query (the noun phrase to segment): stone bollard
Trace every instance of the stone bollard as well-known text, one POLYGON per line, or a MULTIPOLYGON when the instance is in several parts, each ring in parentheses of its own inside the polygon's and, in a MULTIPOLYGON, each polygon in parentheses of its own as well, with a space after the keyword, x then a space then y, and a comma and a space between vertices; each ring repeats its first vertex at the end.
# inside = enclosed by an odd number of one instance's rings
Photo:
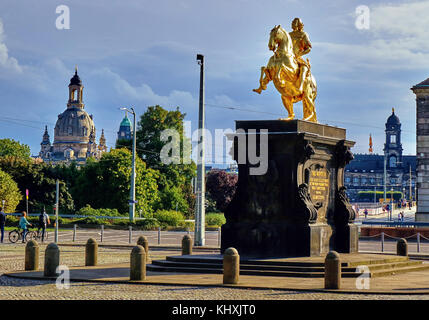
POLYGON ((402 238, 397 241, 397 255, 402 256, 408 256, 408 244, 406 240, 407 239, 402 238))
POLYGON ((130 280, 145 280, 146 278, 146 256, 144 247, 140 245, 136 245, 132 250, 130 260, 130 280))
POLYGON ((338 289, 340 288, 341 280, 341 263, 339 254, 335 251, 331 251, 326 255, 325 262, 325 289, 338 289))
POLYGON ((182 255, 191 255, 192 253, 192 249, 193 243, 192 239, 190 235, 185 235, 182 239, 182 255))
POLYGON ((97 241, 93 238, 89 238, 87 241, 85 249, 85 266, 95 266, 97 265, 98 257, 98 245, 97 241))
POLYGON ((146 258, 146 262, 148 262, 149 256, 149 247, 147 238, 144 236, 140 236, 137 241, 137 245, 138 245, 142 246, 145 250, 146 258))
POLYGON ((25 252, 25 270, 38 270, 39 264, 39 247, 38 243, 34 240, 30 240, 26 245, 25 252))
POLYGON ((226 249, 224 253, 223 262, 223 284, 237 284, 239 280, 240 264, 239 259, 240 261, 240 257, 237 250, 235 248, 229 247, 231 248, 226 249))
POLYGON ((44 276, 49 277, 57 276, 57 272, 56 270, 59 265, 60 255, 60 251, 56 243, 50 243, 46 248, 45 252, 44 271, 44 276))

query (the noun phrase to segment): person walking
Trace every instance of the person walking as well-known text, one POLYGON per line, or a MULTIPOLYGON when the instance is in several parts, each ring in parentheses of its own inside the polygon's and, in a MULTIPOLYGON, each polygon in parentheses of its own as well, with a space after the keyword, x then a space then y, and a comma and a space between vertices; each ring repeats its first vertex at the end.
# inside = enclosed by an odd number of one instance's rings
POLYGON ((368 211, 366 207, 364 211, 365 219, 366 219, 368 215, 368 211))
POLYGON ((3 243, 4 237, 4 230, 6 218, 6 214, 4 213, 3 208, 0 207, 0 223, 1 239, 0 238, 2 244, 3 243))
POLYGON ((22 230, 23 228, 22 240, 23 244, 25 242, 25 238, 28 231, 27 226, 27 225, 31 225, 29 226, 33 225, 27 221, 29 220, 26 219, 27 214, 24 210, 23 212, 19 222, 19 226, 22 230))
POLYGON ((40 236, 40 230, 42 230, 42 242, 44 242, 44 238, 46 230, 47 225, 50 224, 50 220, 48 215, 44 209, 42 213, 39 216, 39 220, 38 233, 40 236))

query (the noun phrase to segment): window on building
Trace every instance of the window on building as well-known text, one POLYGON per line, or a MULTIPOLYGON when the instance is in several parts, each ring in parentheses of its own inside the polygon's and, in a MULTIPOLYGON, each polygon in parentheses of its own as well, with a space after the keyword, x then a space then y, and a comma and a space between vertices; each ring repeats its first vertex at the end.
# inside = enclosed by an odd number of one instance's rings
POLYGON ((390 138, 390 143, 396 143, 396 135, 391 135, 390 138))
POLYGON ((389 166, 392 167, 396 167, 396 158, 395 156, 391 156, 389 159, 389 166))

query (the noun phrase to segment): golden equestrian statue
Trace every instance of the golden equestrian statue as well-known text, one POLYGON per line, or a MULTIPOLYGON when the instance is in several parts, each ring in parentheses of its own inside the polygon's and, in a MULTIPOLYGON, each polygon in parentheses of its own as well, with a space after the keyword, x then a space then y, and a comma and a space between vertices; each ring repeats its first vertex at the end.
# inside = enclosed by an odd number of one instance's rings
POLYGON ((295 118, 295 114, 293 108, 293 103, 303 100, 303 120, 309 121, 317 123, 317 119, 314 100, 315 101, 317 93, 317 88, 315 79, 311 74, 309 61, 304 61, 302 56, 311 51, 311 45, 307 33, 303 31, 303 24, 299 18, 295 18, 292 23, 293 32, 287 33, 280 25, 276 26, 271 30, 268 44, 268 48, 274 52, 266 67, 261 67, 260 87, 252 90, 260 94, 271 80, 281 95, 282 101, 288 113, 288 117, 279 120, 291 120, 295 118))

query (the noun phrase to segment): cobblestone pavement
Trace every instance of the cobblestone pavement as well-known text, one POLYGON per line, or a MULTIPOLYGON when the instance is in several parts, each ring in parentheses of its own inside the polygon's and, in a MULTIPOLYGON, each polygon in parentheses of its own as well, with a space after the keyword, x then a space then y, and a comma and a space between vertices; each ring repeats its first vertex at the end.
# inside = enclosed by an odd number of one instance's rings
MULTIPOLYGON (((178 286, 162 285, 105 284, 78 282, 71 282, 69 289, 57 289, 54 281, 48 281, 19 279, 7 277, 3 273, 24 269, 24 245, 0 245, 0 300, 128 300, 191 300, 195 299, 202 300, 291 300, 399 300, 429 300, 429 295, 376 295, 354 294, 340 294, 275 290, 268 290, 246 289, 178 286)), ((60 264, 70 266, 84 266, 84 247, 61 247, 60 264)), ((130 250, 99 248, 99 264, 128 262, 130 250)), ((163 251, 151 252, 151 258, 158 259, 173 252, 163 251)), ((43 268, 43 254, 45 246, 40 247, 40 268, 43 268)))

